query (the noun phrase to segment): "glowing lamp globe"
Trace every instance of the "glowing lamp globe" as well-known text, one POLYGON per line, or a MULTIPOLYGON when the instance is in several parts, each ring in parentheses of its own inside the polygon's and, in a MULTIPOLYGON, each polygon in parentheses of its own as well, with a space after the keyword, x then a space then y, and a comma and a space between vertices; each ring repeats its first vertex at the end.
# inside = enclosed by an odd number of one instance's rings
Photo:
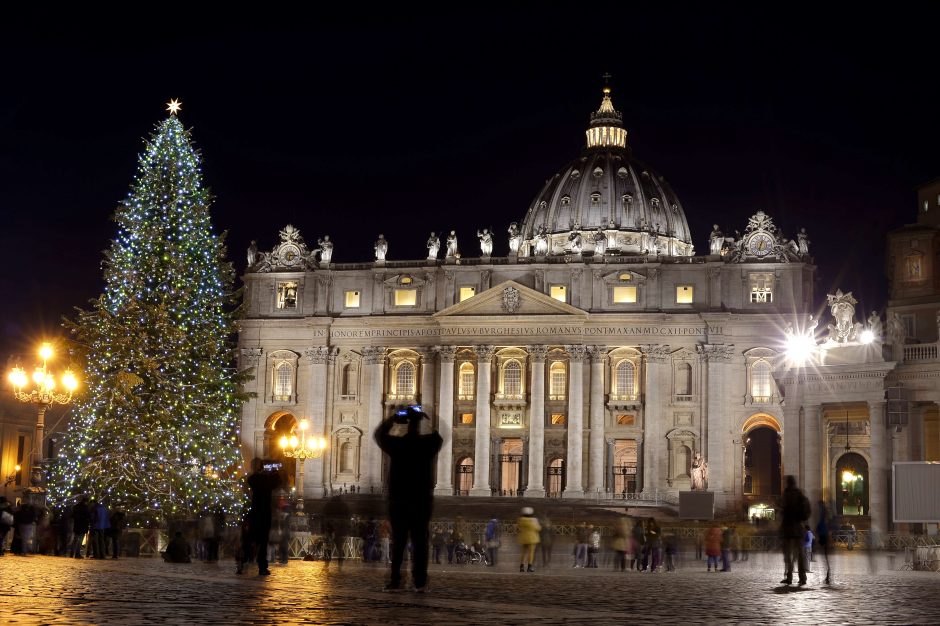
POLYGON ((860 337, 861 343, 866 344, 870 344, 874 341, 875 337, 874 333, 871 330, 867 329, 861 333, 860 337))

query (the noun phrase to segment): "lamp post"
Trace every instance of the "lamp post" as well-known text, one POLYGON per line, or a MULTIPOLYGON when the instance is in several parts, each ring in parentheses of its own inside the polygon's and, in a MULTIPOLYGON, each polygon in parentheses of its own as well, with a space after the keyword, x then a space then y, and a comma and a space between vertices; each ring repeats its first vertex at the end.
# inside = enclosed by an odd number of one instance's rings
POLYGON ((325 438, 318 436, 307 437, 306 432, 309 427, 309 422, 302 419, 298 425, 300 432, 300 439, 294 433, 289 437, 285 435, 281 437, 279 444, 285 456, 297 459, 300 464, 297 488, 298 496, 297 509, 302 511, 304 506, 303 495, 304 464, 307 459, 321 458, 327 446, 327 442, 325 438))
POLYGON ((42 482, 42 467, 45 424, 43 419, 48 408, 55 404, 67 405, 71 402, 73 393, 78 385, 78 380, 69 368, 61 376, 62 391, 58 391, 55 375, 48 366, 48 362, 55 356, 51 343, 43 343, 37 351, 42 364, 36 366, 31 378, 22 367, 16 366, 9 372, 8 379, 13 387, 14 397, 20 401, 37 405, 37 420, 35 440, 31 457, 32 469, 32 481, 35 487, 40 487, 42 482))

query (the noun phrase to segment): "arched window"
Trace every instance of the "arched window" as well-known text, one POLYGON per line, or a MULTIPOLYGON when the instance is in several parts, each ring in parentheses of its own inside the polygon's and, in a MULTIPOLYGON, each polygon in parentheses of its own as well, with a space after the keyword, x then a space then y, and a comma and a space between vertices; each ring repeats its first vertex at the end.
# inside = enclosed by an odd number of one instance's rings
POLYGON ((522 368, 518 361, 512 360, 507 362, 503 369, 503 393, 507 396, 519 396, 522 392, 522 368))
POLYGON ((398 367, 396 373, 396 394, 400 396, 409 396, 415 394, 415 369, 413 364, 408 361, 404 361, 398 367))
POLYGON ((353 443, 347 441, 342 443, 340 449, 340 457, 339 472, 351 472, 355 471, 355 457, 354 459, 355 449, 353 443))
POLYGON ((460 399, 466 400, 474 398, 475 374, 473 363, 465 362, 460 365, 459 372, 458 395, 460 399))
POLYGON ((624 360, 617 365, 616 374, 616 395, 625 398, 631 398, 635 397, 636 391, 636 369, 634 364, 628 360, 624 360))
POLYGON ((554 361, 550 367, 550 380, 549 391, 550 399, 555 400, 561 400, 565 398, 566 394, 566 371, 565 364, 560 361, 554 361))
POLYGON ((691 364, 685 363, 681 363, 677 366, 676 373, 676 395, 684 396, 688 396, 692 394, 692 368, 691 364))
POLYGON ((289 399, 292 394, 293 369, 289 362, 281 362, 275 367, 274 386, 274 395, 276 399, 283 400, 289 399))
POLYGON ((761 359, 755 362, 752 367, 751 374, 751 393, 754 402, 769 402, 772 394, 771 367, 767 361, 761 359))

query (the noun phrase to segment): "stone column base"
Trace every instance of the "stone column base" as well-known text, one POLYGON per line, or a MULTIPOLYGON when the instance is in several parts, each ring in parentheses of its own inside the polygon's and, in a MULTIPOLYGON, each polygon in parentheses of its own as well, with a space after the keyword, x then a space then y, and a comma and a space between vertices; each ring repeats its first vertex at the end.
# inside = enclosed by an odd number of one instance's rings
POLYGON ((492 497, 492 490, 489 488, 473 488, 469 491, 469 495, 475 497, 492 497))
POLYGON ((524 497, 543 498, 545 497, 546 493, 545 489, 527 488, 524 493, 524 497))
POLYGON ((454 496, 454 489, 449 487, 435 487, 433 494, 436 496, 454 496))
POLYGON ((566 490, 562 494, 562 499, 578 499, 584 497, 584 492, 579 490, 578 491, 572 490, 566 490))

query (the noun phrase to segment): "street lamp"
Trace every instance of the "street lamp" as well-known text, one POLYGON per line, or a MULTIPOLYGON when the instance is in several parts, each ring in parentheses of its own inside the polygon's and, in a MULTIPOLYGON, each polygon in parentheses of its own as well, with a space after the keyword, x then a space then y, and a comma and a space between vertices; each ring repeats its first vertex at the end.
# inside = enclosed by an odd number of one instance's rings
POLYGON ((298 425, 300 432, 300 439, 294 433, 289 436, 285 435, 281 437, 279 444, 285 456, 299 460, 299 471, 297 488, 298 496, 297 509, 303 511, 303 489, 304 467, 305 460, 319 458, 323 455, 328 443, 325 438, 318 436, 307 437, 306 432, 309 427, 309 422, 302 419, 298 425))
POLYGON ((55 404, 67 405, 71 402, 73 393, 79 383, 71 369, 66 369, 60 379, 63 390, 58 390, 55 374, 48 368, 48 363, 54 356, 53 346, 48 342, 41 344, 38 353, 42 365, 36 365, 31 378, 22 367, 16 366, 8 373, 8 380, 12 385, 15 398, 20 401, 35 404, 38 410, 35 442, 32 453, 33 481, 37 487, 42 481, 42 467, 44 436, 44 417, 48 408, 55 404))

